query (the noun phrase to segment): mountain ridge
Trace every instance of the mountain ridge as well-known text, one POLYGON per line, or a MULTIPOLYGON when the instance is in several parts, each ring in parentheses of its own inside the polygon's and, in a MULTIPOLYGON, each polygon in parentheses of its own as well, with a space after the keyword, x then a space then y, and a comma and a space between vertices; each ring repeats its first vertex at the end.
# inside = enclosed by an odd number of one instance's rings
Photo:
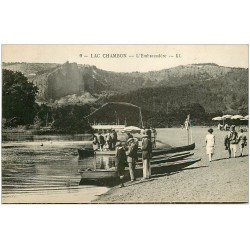
MULTIPOLYGON (((161 95, 161 91, 166 92, 171 92, 175 96, 168 96, 172 103, 179 102, 199 103, 203 106, 210 112, 215 111, 216 107, 219 109, 233 112, 243 106, 245 111, 248 106, 246 103, 248 99, 248 68, 227 67, 218 65, 214 63, 208 63, 181 65, 171 68, 164 69, 156 71, 140 72, 114 72, 100 69, 95 66, 67 62, 63 64, 43 63, 3 63, 1 68, 21 72, 40 89, 36 101, 46 103, 60 103, 60 105, 73 104, 82 104, 95 101, 104 102, 110 100, 119 100, 120 97, 126 101, 138 103, 135 97, 132 101, 130 96, 138 95, 141 92, 146 95, 140 99, 146 98, 150 101, 150 89, 155 89, 155 94, 154 98, 165 98, 161 95), (186 98, 184 88, 190 96, 186 98), (198 95, 200 91, 203 95, 198 95), (213 103, 209 102, 213 99, 213 103)), ((151 105, 144 105, 148 109, 151 105)))

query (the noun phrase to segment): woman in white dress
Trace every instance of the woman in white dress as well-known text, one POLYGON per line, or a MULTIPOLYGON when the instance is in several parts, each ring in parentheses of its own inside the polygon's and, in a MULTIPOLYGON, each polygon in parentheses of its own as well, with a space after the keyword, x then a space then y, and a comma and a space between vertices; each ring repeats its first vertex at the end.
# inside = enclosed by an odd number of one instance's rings
POLYGON ((213 133, 213 129, 211 128, 207 131, 209 132, 206 136, 206 153, 207 153, 209 157, 209 160, 211 163, 212 159, 214 152, 215 140, 215 136, 211 133, 213 133))

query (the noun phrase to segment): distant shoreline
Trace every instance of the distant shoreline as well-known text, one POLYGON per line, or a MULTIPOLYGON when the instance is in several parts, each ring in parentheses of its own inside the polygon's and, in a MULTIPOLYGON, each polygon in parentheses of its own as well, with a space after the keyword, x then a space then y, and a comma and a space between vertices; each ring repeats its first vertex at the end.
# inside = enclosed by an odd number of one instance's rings
POLYGON ((76 135, 74 134, 81 135, 92 135, 89 133, 72 133, 72 134, 68 132, 58 130, 50 129, 27 129, 11 128, 5 129, 7 128, 3 129, 2 130, 2 134, 7 134, 14 133, 18 134, 18 133, 22 134, 33 135, 76 135))

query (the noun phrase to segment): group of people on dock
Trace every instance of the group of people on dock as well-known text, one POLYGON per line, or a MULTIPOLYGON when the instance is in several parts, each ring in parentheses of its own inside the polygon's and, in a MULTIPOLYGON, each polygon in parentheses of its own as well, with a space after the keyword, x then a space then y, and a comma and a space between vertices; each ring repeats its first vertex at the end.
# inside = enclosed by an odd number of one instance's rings
MULTIPOLYGON (((116 146, 116 162, 118 175, 120 179, 121 185, 121 187, 124 187, 124 183, 123 183, 125 167, 129 166, 129 170, 131 181, 135 181, 136 179, 136 174, 135 172, 136 164, 138 160, 138 139, 131 137, 127 139, 127 145, 122 145, 122 143, 117 141, 116 146)), ((151 174, 150 160, 152 157, 152 147, 153 149, 152 142, 151 131, 146 129, 143 133, 142 138, 142 149, 141 147, 142 152, 143 174, 143 178, 142 180, 150 178, 151 174)))
POLYGON ((115 150, 115 146, 117 142, 117 133, 115 130, 112 130, 108 131, 104 131, 102 134, 100 131, 97 135, 93 135, 93 148, 96 152, 96 150, 102 151, 111 150, 115 150))
MULTIPOLYGON (((240 133, 239 134, 237 133, 234 125, 232 125, 224 140, 224 144, 225 148, 228 152, 228 158, 234 157, 235 159, 238 146, 239 146, 240 150, 240 157, 242 157, 244 148, 247 144, 247 138, 245 134, 243 129, 240 129, 240 133)), ((214 154, 215 141, 215 137, 213 134, 213 129, 211 128, 207 131, 209 132, 206 137, 206 151, 208 155, 210 163, 212 160, 212 158, 214 154)))
MULTIPOLYGON (((116 162, 117 170, 119 177, 121 181, 121 187, 124 186, 123 182, 125 167, 128 167, 130 175, 131 181, 135 181, 136 179, 135 171, 136 165, 138 161, 138 155, 139 141, 136 137, 135 139, 132 134, 128 132, 125 133, 125 138, 123 142, 118 140, 117 132, 114 130, 105 130, 107 131, 100 132, 96 135, 93 135, 93 142, 92 140, 94 150, 103 151, 116 150, 116 162)), ((142 153, 143 175, 143 179, 148 179, 151 175, 150 160, 152 156, 152 149, 156 147, 156 139, 157 133, 154 128, 147 129, 143 128, 141 131, 141 147, 142 153)))

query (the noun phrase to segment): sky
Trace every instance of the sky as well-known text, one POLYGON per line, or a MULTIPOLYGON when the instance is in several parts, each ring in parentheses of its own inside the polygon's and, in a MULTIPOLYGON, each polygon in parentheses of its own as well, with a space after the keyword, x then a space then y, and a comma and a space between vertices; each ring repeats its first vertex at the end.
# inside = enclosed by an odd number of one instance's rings
POLYGON ((184 65, 196 63, 215 63, 221 66, 248 68, 248 45, 2 45, 2 62, 56 63, 75 62, 79 64, 85 64, 94 65, 101 69, 118 72, 131 72, 135 71, 144 72, 174 67, 180 65, 184 65), (115 53, 118 58, 112 58, 115 53))

